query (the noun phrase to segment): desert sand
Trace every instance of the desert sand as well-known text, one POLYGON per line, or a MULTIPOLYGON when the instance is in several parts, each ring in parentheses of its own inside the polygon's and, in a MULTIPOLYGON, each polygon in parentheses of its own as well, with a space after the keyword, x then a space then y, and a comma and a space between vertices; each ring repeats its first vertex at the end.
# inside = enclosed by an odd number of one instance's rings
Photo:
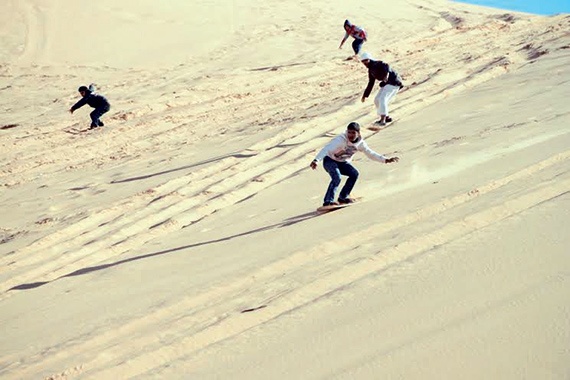
POLYGON ((134 1, 8 0, 0 4, 0 379, 569 379, 570 368, 570 15, 538 16, 439 0, 397 2, 289 1, 134 1), (330 179, 321 166, 314 172, 308 167, 317 152, 352 121, 359 122, 368 145, 379 153, 401 157, 397 164, 383 165, 357 153, 354 162, 361 174, 352 195, 364 197, 361 203, 326 214, 316 214, 330 179), (395 123, 378 133, 367 130, 376 117, 372 98, 359 102, 367 81, 367 69, 351 56, 351 39, 339 50, 345 17, 366 29, 370 37, 362 49, 395 67, 406 85, 390 105, 395 123), (71 132, 89 126, 88 105, 70 115, 67 110, 80 98, 76 88, 93 82, 112 104, 103 129, 77 134, 71 132))

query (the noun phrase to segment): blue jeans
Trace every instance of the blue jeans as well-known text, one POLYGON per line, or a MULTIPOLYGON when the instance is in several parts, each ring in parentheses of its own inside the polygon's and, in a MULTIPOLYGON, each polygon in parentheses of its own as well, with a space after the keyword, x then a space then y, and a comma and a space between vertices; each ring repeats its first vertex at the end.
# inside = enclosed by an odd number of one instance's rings
POLYGON ((361 48, 364 41, 364 40, 357 38, 355 38, 352 44, 352 47, 355 53, 355 54, 359 54, 361 48))
POLYGON ((340 200, 348 198, 358 178, 359 174, 358 170, 349 163, 347 162, 339 162, 334 160, 327 156, 323 161, 323 168, 327 171, 331 178, 331 180, 324 198, 324 203, 334 202, 334 200, 336 193, 341 181, 341 175, 348 176, 348 178, 339 195, 340 200))
POLYGON ((103 107, 96 108, 90 113, 91 121, 92 119, 91 127, 95 127, 104 126, 103 122, 100 121, 100 117, 104 114, 110 110, 110 106, 107 106, 103 107))

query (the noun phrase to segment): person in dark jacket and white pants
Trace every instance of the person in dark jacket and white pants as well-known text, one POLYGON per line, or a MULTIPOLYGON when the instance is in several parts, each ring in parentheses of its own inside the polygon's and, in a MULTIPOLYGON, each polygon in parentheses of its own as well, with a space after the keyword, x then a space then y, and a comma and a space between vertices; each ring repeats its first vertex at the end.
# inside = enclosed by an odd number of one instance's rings
POLYGON ((374 100, 379 119, 374 123, 379 126, 383 126, 392 121, 389 114, 388 104, 403 86, 402 81, 398 73, 394 70, 385 62, 373 60, 371 55, 365 52, 361 56, 361 61, 368 69, 369 81, 361 100, 364 102, 371 92, 376 80, 380 81, 380 89, 374 100))

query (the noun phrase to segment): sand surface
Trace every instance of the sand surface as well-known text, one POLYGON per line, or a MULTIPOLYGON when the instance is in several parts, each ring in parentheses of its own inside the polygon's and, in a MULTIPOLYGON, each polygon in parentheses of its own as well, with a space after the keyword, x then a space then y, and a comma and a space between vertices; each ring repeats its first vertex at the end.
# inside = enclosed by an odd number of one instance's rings
POLYGON ((438 0, 385 3, 326 1, 134 1, 8 0, 0 4, 0 379, 569 379, 570 364, 570 15, 542 17, 438 0), (360 122, 368 145, 382 154, 400 156, 400 163, 383 166, 358 153, 353 163, 361 173, 353 195, 364 197, 361 203, 325 215, 316 214, 330 179, 321 166, 314 172, 308 167, 315 154, 351 121, 360 122), (344 18, 364 27, 370 36, 363 49, 397 69, 407 85, 390 104, 395 124, 377 133, 365 129, 376 119, 372 98, 359 102, 367 81, 367 69, 351 56, 350 40, 339 50, 344 18), (89 126, 89 106, 70 115, 67 111, 78 99, 77 86, 94 83, 113 105, 100 131, 73 133, 89 126))

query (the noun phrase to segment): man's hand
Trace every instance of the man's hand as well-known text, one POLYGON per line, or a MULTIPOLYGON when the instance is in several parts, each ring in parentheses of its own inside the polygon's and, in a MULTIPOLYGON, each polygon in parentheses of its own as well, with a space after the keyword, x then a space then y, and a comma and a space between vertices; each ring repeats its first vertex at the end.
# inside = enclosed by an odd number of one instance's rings
POLYGON ((361 101, 362 102, 364 103, 366 99, 366 97, 364 96, 362 96, 361 101))
POLYGON ((399 157, 390 157, 392 158, 387 158, 385 161, 386 164, 391 163, 397 162, 399 161, 399 157))
POLYGON ((69 109, 69 111, 72 115, 74 111, 73 109, 69 109))
POLYGON ((317 162, 318 161, 314 160, 310 163, 310 168, 314 170, 317 168, 317 162))

